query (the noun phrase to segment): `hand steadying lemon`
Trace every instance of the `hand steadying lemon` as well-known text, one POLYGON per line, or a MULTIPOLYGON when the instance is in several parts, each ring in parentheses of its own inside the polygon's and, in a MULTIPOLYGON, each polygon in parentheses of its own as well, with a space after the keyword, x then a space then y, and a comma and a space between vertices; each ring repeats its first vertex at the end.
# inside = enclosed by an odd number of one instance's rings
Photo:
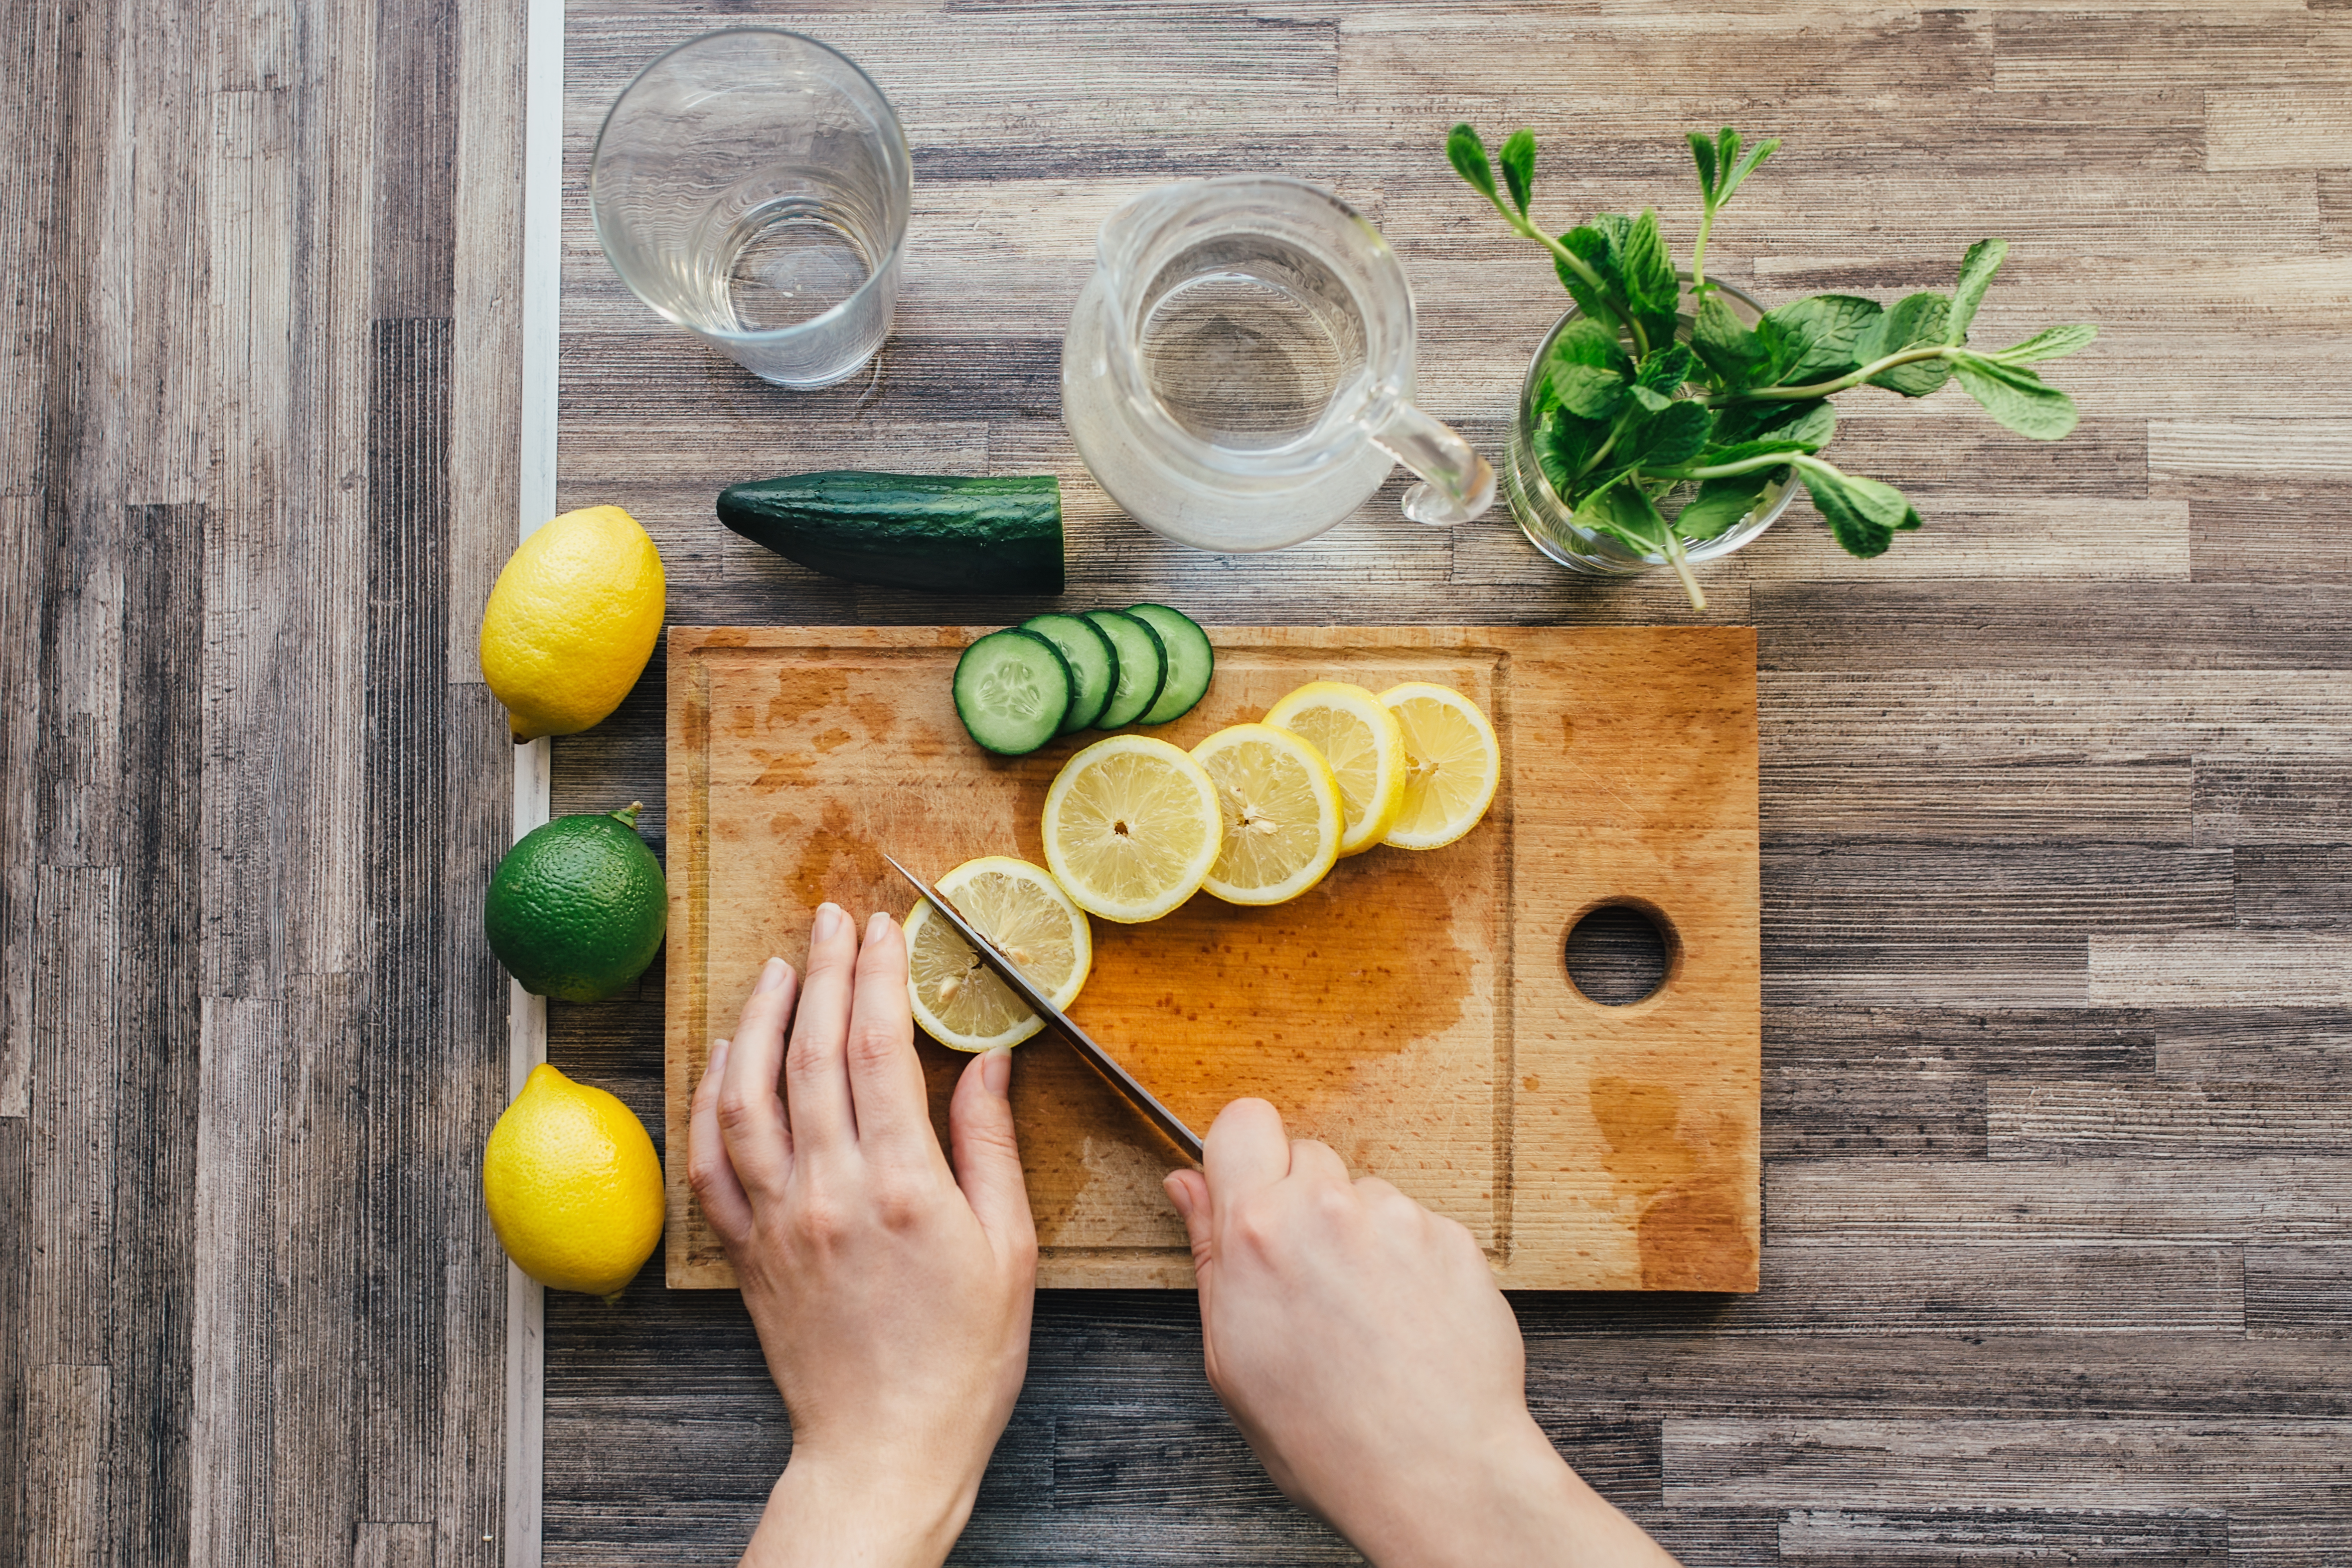
POLYGON ((645 530, 624 509, 602 506, 565 512, 539 529, 521 543, 504 568, 487 605, 478 644, 482 669, 491 691, 509 711, 510 729, 517 742, 585 730, 604 719, 620 704, 644 670, 659 634, 666 606, 666 583, 659 553, 645 530))

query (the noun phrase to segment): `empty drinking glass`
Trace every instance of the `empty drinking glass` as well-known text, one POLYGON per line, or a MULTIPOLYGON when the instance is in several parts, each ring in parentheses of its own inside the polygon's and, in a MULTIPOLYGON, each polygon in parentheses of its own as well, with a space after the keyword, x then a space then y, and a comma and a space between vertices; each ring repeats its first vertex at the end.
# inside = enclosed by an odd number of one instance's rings
POLYGON ((876 85, 848 58, 817 41, 782 29, 735 27, 698 37, 660 55, 629 84, 605 117, 589 175, 592 211, 598 238, 619 277, 655 311, 695 331, 759 376, 786 387, 819 387, 847 377, 877 352, 890 327, 910 203, 911 159, 898 118, 876 85))

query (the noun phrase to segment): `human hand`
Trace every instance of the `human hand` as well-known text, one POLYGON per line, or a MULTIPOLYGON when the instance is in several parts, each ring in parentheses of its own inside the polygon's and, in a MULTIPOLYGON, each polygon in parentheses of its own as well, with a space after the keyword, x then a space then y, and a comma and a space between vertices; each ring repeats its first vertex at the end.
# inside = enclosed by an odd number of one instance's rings
POLYGON ((817 910, 796 1015, 794 973, 782 959, 768 960, 732 1041, 718 1040, 692 1107, 688 1168, 691 1184, 735 1268, 765 1357, 791 1416, 794 1447, 743 1561, 758 1564, 939 1564, 961 1531, 1025 1374, 1037 1246, 1009 1107, 1010 1053, 979 1056, 964 1069, 950 1109, 952 1174, 931 1127, 906 991, 908 955, 899 926, 876 914, 861 945, 849 916, 829 902, 817 910))
POLYGON ((1203 1172, 1172 1172, 1165 1186, 1186 1223, 1194 1254, 1209 1380, 1283 1492, 1320 1515, 1381 1568, 1528 1564, 1673 1565, 1662 1548, 1575 1476, 1534 1422, 1526 1405, 1524 1347, 1516 1320, 1471 1233, 1375 1178, 1351 1182, 1339 1156, 1320 1142, 1286 1140, 1280 1115, 1263 1100, 1230 1103, 1207 1134, 1203 1172))

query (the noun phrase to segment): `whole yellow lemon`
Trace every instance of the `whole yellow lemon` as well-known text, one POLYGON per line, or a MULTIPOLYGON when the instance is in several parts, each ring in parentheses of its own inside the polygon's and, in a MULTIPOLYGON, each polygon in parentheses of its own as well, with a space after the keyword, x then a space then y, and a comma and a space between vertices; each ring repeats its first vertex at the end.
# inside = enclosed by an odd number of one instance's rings
POLYGON ((660 1163, 644 1125, 629 1108, 605 1090, 574 1082, 551 1065, 541 1064, 496 1124, 484 1151, 483 1170, 485 1205, 508 1256, 529 1275, 550 1288, 608 1296, 623 1290, 650 1256, 664 1226, 664 1195, 660 1163))
POLYGON ((645 668, 659 634, 666 606, 666 581, 659 554, 650 537, 630 514, 618 507, 602 506, 564 512, 522 542, 502 571, 487 605, 479 642, 481 666, 491 692, 509 710, 511 730, 518 742, 584 730, 602 721, 620 704, 645 668))

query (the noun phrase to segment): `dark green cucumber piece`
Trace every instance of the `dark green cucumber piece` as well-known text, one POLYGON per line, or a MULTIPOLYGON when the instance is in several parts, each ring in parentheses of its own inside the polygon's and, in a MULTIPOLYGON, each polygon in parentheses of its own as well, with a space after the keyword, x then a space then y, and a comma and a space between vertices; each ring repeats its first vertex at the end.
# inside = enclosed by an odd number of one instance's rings
POLYGON ((1069 733, 1092 724, 1108 705, 1116 687, 1118 666, 1117 652, 1108 637, 1091 622, 1077 616, 1055 613, 1038 616, 1022 623, 1020 628, 1052 641, 1069 666, 1074 684, 1072 700, 1059 732, 1069 733))
POLYGON ((1066 714, 1075 685, 1067 662, 1052 642, 1027 631, 1013 628, 985 635, 967 647, 958 663, 953 680, 953 699, 957 711, 972 738, 986 750, 1016 756, 1034 751, 1056 735, 1066 714))
POLYGON ((1147 726, 1171 722, 1192 709, 1208 689, 1214 669, 1214 650, 1205 632, 1189 617, 1168 606, 1147 603, 1129 606, 1125 613, 1150 625, 1160 638, 1168 667, 1160 695, 1138 721, 1147 726))
POLYGON ((1164 679, 1167 660, 1159 636, 1149 624, 1118 610, 1092 610, 1082 615, 1108 638, 1118 655, 1118 681, 1109 703, 1095 721, 1096 727, 1108 731, 1134 722, 1157 699, 1164 679))
POLYGON ((899 588, 971 594, 1056 595, 1064 590, 1063 538, 1058 479, 1052 476, 997 477, 913 476, 835 469, 730 485, 717 498, 717 515, 730 530, 808 567, 848 581, 899 588))

